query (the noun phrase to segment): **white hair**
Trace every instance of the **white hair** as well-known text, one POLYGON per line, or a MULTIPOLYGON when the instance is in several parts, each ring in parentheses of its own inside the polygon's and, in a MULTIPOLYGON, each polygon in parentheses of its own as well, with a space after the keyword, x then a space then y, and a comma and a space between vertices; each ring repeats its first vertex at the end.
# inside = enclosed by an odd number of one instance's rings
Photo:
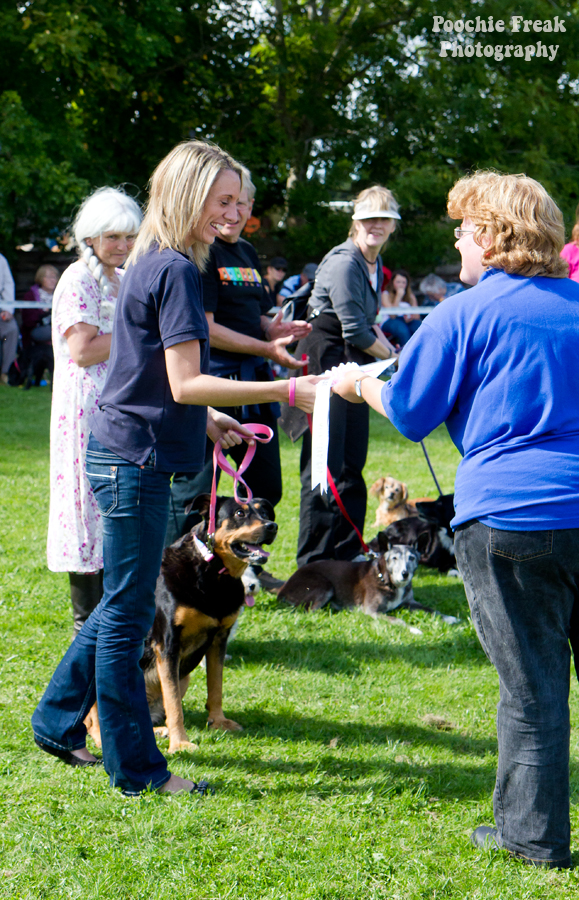
POLYGON ((242 164, 240 164, 241 174, 241 191, 246 190, 248 194, 248 199, 252 201, 255 197, 256 192, 256 188, 252 180, 250 171, 242 164))
POLYGON ((104 187, 98 189, 84 199, 74 220, 73 227, 74 238, 80 250, 82 258, 97 281, 102 293, 105 298, 111 293, 112 289, 102 265, 92 247, 85 243, 87 238, 95 239, 107 231, 126 233, 136 233, 139 229, 142 218, 141 210, 135 200, 119 188, 104 187))

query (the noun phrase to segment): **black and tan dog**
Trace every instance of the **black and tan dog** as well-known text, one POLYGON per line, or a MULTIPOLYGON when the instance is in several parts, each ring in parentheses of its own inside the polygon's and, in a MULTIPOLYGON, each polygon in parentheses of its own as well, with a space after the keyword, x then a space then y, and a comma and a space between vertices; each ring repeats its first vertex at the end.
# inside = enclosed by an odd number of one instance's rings
MULTIPOLYGON (((166 728, 157 727, 156 731, 169 737, 169 753, 193 748, 184 728, 182 701, 189 683, 190 674, 206 657, 208 726, 215 729, 241 730, 243 726, 225 717, 222 707, 223 669, 227 639, 245 601, 245 589, 241 579, 249 563, 262 561, 266 557, 261 545, 273 543, 277 533, 273 508, 268 501, 261 499, 238 503, 231 498, 217 497, 216 526, 212 560, 208 561, 206 548, 210 497, 202 494, 193 505, 203 517, 203 521, 165 550, 156 589, 156 614, 140 665, 144 672, 148 702, 153 725, 160 726, 166 720, 166 728)), ((93 721, 88 731, 98 744, 98 728, 93 721)))

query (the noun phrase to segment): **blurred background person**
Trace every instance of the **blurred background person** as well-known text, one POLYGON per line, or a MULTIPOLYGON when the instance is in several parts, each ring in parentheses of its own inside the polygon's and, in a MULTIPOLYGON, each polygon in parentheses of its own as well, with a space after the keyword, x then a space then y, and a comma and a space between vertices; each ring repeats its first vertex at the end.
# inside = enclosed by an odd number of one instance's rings
MULTIPOLYGON (((383 281, 381 250, 394 230, 396 220, 400 219, 397 202, 389 190, 380 185, 361 191, 356 200, 348 239, 327 253, 315 274, 315 282, 308 308, 320 314, 312 318, 312 331, 299 345, 297 355, 303 352, 309 356, 308 373, 318 375, 334 366, 350 361, 362 364, 395 356, 395 351, 376 323, 383 281)), ((297 557, 298 567, 322 559, 352 560, 360 553, 361 547, 355 530, 343 515, 330 491, 325 495, 311 489, 311 436, 307 430, 303 438, 301 457, 301 490, 300 523, 297 557)), ((363 470, 366 461, 369 433, 369 414, 365 406, 349 404, 337 395, 331 397, 328 466, 342 501, 353 523, 363 533, 367 499, 363 470)))
POLYGON ((23 301, 37 304, 39 308, 25 308, 21 310, 22 328, 22 345, 23 349, 22 368, 24 376, 24 389, 30 388, 34 378, 37 386, 41 384, 46 369, 52 377, 54 362, 51 334, 51 307, 54 291, 59 278, 59 272, 53 265, 40 265, 35 276, 35 281, 30 290, 24 294, 23 301))
POLYGON ((306 264, 299 275, 295 275, 285 279, 282 286, 279 291, 278 295, 281 299, 280 304, 283 303, 283 299, 290 296, 306 284, 314 281, 316 273, 318 267, 317 263, 311 263, 306 264))
POLYGON ((576 211, 576 221, 572 231, 572 240, 564 246, 560 254, 563 259, 567 261, 569 268, 569 278, 575 281, 579 281, 579 205, 576 211))
POLYGON ((54 291, 52 315, 52 332, 55 366, 53 384, 50 441, 50 507, 47 548, 48 567, 53 572, 69 572, 75 635, 102 598, 102 526, 96 501, 85 474, 85 458, 89 435, 88 420, 97 408, 107 371, 116 298, 123 273, 121 269, 133 245, 142 218, 138 204, 120 189, 101 188, 85 199, 74 221, 73 230, 80 257, 65 270, 54 291))
POLYGON ((419 290, 424 295, 425 305, 433 304, 434 305, 443 301, 447 295, 447 285, 445 281, 434 273, 431 273, 421 280, 419 286, 419 290))
POLYGON ((266 272, 263 281, 263 286, 271 307, 277 306, 281 306, 281 298, 278 298, 278 291, 283 282, 288 270, 288 261, 283 257, 274 257, 267 263, 266 272))
POLYGON ((418 307, 417 299, 411 288, 410 277, 407 271, 400 269, 395 271, 386 290, 381 293, 381 307, 379 319, 383 333, 395 344, 404 346, 420 325, 420 319, 419 315, 395 316, 388 315, 388 307, 418 307))
MULTIPOLYGON (((0 309, 0 349, 1 355, 0 382, 8 385, 8 372, 17 355, 19 332, 18 325, 14 317, 12 310, 0 309)), ((14 280, 8 262, 4 256, 0 253, 0 301, 4 303, 15 303, 15 289, 14 280)))

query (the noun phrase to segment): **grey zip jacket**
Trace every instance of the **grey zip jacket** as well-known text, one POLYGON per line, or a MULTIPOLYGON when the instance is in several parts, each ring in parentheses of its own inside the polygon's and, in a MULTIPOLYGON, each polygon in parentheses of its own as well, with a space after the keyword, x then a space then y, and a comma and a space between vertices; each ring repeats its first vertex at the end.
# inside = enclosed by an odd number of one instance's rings
MULTIPOLYGON (((368 268, 361 251, 349 237, 346 242, 335 247, 326 254, 316 272, 314 287, 309 302, 310 309, 316 309, 323 313, 335 314, 341 323, 343 338, 361 350, 366 350, 378 339, 371 326, 375 323, 380 301, 379 296, 370 283, 368 268)), ((382 279, 382 261, 379 255, 377 261, 380 287, 382 279)))

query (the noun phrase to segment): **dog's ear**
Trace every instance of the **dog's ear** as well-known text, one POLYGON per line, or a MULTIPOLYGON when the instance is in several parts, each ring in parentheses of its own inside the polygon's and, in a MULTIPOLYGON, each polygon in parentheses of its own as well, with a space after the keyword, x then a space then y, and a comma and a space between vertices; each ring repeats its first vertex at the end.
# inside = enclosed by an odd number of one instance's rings
POLYGON ((379 494, 382 490, 384 486, 385 478, 381 477, 374 482, 370 488, 369 492, 371 496, 375 496, 379 494))
POLYGON ((388 534, 391 528, 389 528, 378 533, 375 540, 377 541, 378 551, 382 554, 389 550, 391 542, 389 539, 388 534))
POLYGON ((429 526, 422 531, 418 536, 415 546, 418 551, 424 559, 428 559, 431 555, 434 549, 436 537, 436 528, 432 526, 429 526))
POLYGON ((196 512, 204 519, 208 519, 209 515, 210 504, 211 498, 209 494, 199 494, 192 502, 186 506, 184 510, 187 516, 192 512, 196 512))
POLYGON ((404 503, 408 498, 408 488, 406 483, 400 482, 400 483, 402 487, 402 499, 404 503))

